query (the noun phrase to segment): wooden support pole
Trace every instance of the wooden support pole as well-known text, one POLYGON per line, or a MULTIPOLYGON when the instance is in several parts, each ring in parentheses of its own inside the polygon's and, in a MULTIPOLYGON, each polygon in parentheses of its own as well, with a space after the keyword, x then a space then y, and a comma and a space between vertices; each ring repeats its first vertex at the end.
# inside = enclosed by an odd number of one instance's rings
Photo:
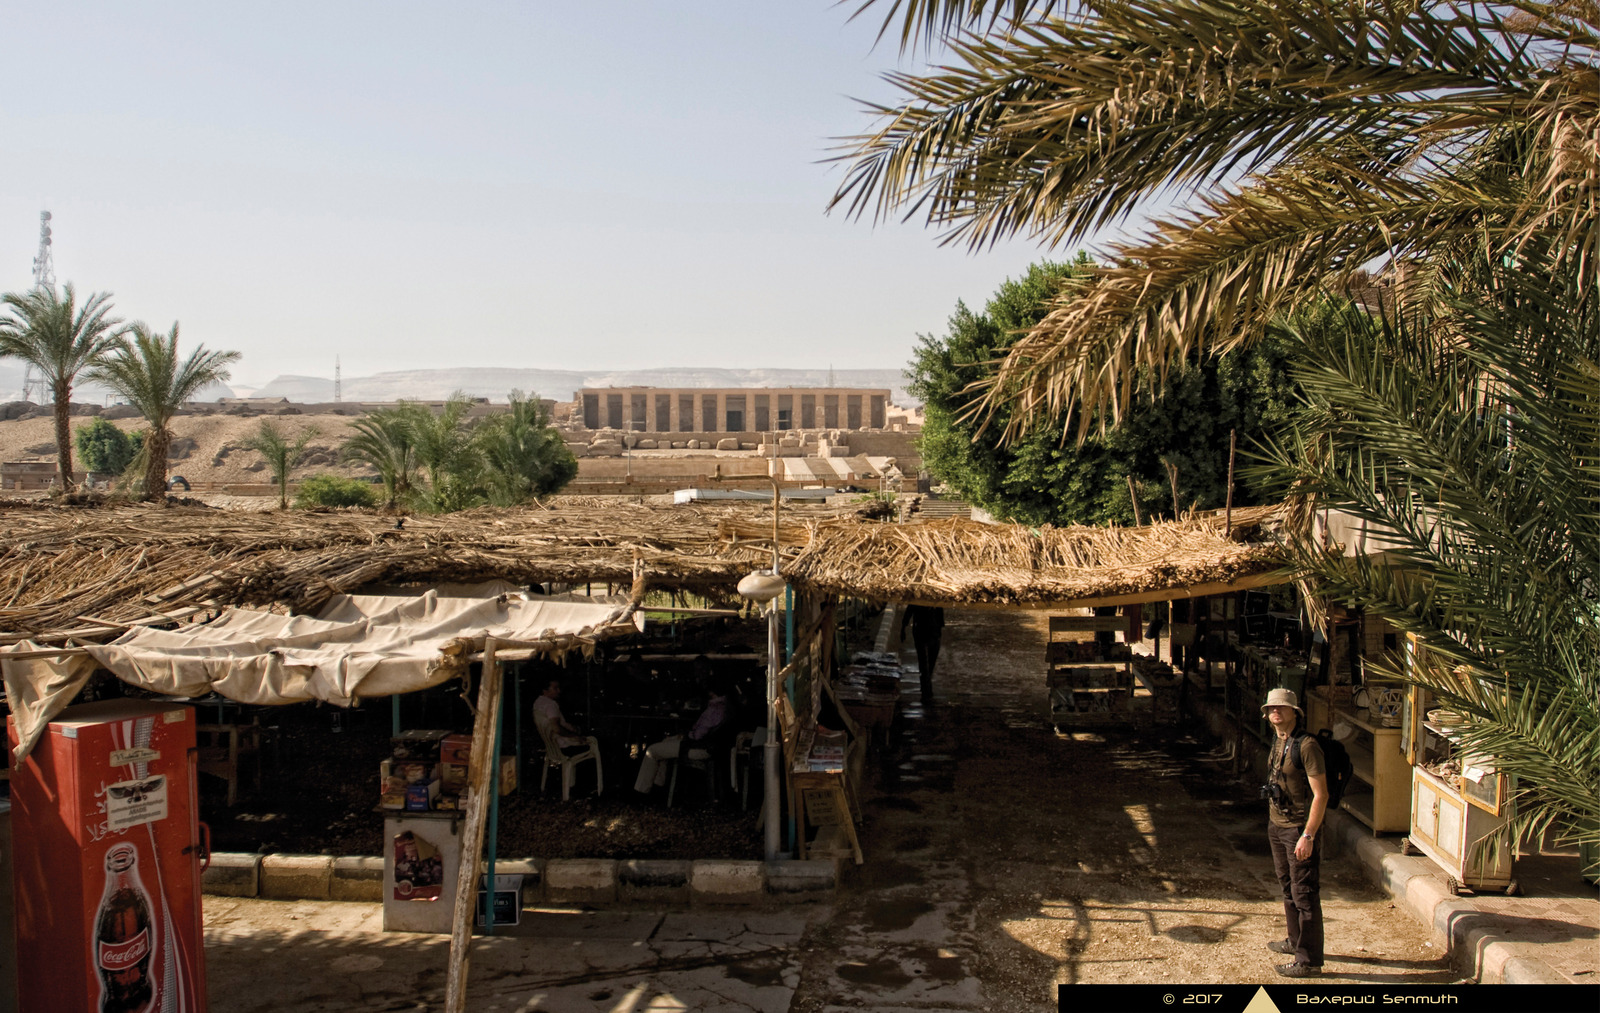
POLYGON ((447 973, 445 1013, 464 1013, 471 945, 486 820, 492 790, 490 774, 498 765, 498 757, 493 755, 503 687, 494 637, 486 638, 468 773, 469 796, 464 828, 452 927, 447 973))
POLYGON ((1176 465, 1165 457, 1161 459, 1168 473, 1171 490, 1175 521, 1180 520, 1182 514, 1178 489, 1178 469, 1176 465))
POLYGON ((1233 494, 1236 452, 1236 429, 1230 429, 1230 445, 1226 497, 1225 516, 1225 538, 1231 538, 1231 511, 1233 494))
POLYGON ((1129 473, 1126 477, 1131 500, 1135 524, 1137 526, 1142 526, 1141 511, 1136 487, 1133 476, 1129 473))

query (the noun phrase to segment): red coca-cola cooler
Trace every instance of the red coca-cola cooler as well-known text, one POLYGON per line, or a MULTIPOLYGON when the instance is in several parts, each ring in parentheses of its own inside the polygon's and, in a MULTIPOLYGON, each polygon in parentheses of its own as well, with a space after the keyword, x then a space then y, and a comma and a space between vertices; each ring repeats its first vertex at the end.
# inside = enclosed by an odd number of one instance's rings
MULTIPOLYGON (((206 1010, 200 884, 203 844, 196 803, 194 714, 189 707, 118 699, 63 710, 11 779, 20 1009, 69 1013, 196 1013, 206 1010)), ((8 722, 9 742, 17 742, 14 724, 8 722)))

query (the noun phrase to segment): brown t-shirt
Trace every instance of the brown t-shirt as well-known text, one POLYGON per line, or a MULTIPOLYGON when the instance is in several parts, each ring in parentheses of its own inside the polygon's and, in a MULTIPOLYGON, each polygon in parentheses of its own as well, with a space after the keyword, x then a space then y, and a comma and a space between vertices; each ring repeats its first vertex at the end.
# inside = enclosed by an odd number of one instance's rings
POLYGON ((1316 738, 1298 730, 1287 740, 1275 737, 1269 759, 1269 769, 1278 768, 1277 782, 1285 789, 1292 804, 1290 814, 1281 813, 1277 806, 1269 805, 1269 820, 1274 825, 1282 827, 1302 827, 1306 823, 1313 794, 1308 780, 1309 776, 1325 775, 1326 771, 1323 754, 1316 738), (1294 764, 1294 753, 1286 748, 1294 738, 1299 738, 1299 765, 1294 764))

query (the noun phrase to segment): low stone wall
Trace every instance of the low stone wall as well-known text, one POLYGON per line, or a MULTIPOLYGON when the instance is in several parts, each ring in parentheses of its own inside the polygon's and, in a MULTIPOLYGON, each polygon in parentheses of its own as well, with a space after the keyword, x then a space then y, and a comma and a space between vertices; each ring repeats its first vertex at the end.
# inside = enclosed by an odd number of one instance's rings
MULTIPOLYGON (((496 861, 496 875, 522 875, 524 905, 535 906, 547 904, 712 908, 782 906, 803 902, 832 902, 839 880, 836 860, 779 860, 775 861, 560 859, 527 858, 496 861)), ((203 893, 222 896, 381 902, 384 873, 383 859, 369 856, 341 857, 322 855, 215 853, 202 878, 203 893)))

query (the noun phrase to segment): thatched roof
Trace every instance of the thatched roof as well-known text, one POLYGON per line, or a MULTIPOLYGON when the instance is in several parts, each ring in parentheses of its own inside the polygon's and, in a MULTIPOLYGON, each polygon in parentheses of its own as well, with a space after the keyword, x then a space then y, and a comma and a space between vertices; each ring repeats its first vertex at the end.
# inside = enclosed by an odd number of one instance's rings
POLYGON ((786 571, 795 581, 815 589, 883 601, 1052 608, 1068 605, 1117 604, 1185 597, 1278 582, 1284 560, 1267 530, 1277 518, 1278 507, 1233 509, 1231 532, 1225 534, 1225 519, 1220 513, 1132 528, 1087 526, 1030 528, 953 519, 901 525, 826 525, 786 571))
MULTIPOLYGON (((94 638, 224 605, 281 606, 312 614, 332 595, 374 584, 469 583, 499 578, 522 584, 538 582, 633 584, 637 565, 651 588, 732 591, 741 577, 770 560, 771 525, 757 505, 654 507, 618 500, 569 497, 544 508, 482 509, 442 516, 397 518, 368 512, 250 513, 183 507, 108 505, 79 509, 16 502, 0 505, 0 643, 76 636, 94 638)), ((785 537, 803 546, 811 529, 797 518, 835 519, 848 511, 785 506, 785 537)))
MULTIPOLYGON (((565 497, 548 508, 486 509, 404 520, 373 513, 242 513, 196 508, 114 504, 82 509, 24 503, 0 504, 0 643, 105 639, 132 626, 165 624, 225 605, 276 606, 312 614, 333 595, 372 585, 484 581, 598 583, 731 594, 740 577, 771 560, 772 518, 764 504, 652 506, 606 498, 565 497)), ((861 522, 851 510, 784 504, 780 534, 786 574, 802 588, 874 600, 1046 607, 1104 599, 1152 600, 1265 582, 1282 560, 1268 541, 1253 541, 1270 510, 1235 510, 1233 537, 1224 538, 1220 516, 1137 528, 1029 528, 947 520, 903 525, 861 522)))

